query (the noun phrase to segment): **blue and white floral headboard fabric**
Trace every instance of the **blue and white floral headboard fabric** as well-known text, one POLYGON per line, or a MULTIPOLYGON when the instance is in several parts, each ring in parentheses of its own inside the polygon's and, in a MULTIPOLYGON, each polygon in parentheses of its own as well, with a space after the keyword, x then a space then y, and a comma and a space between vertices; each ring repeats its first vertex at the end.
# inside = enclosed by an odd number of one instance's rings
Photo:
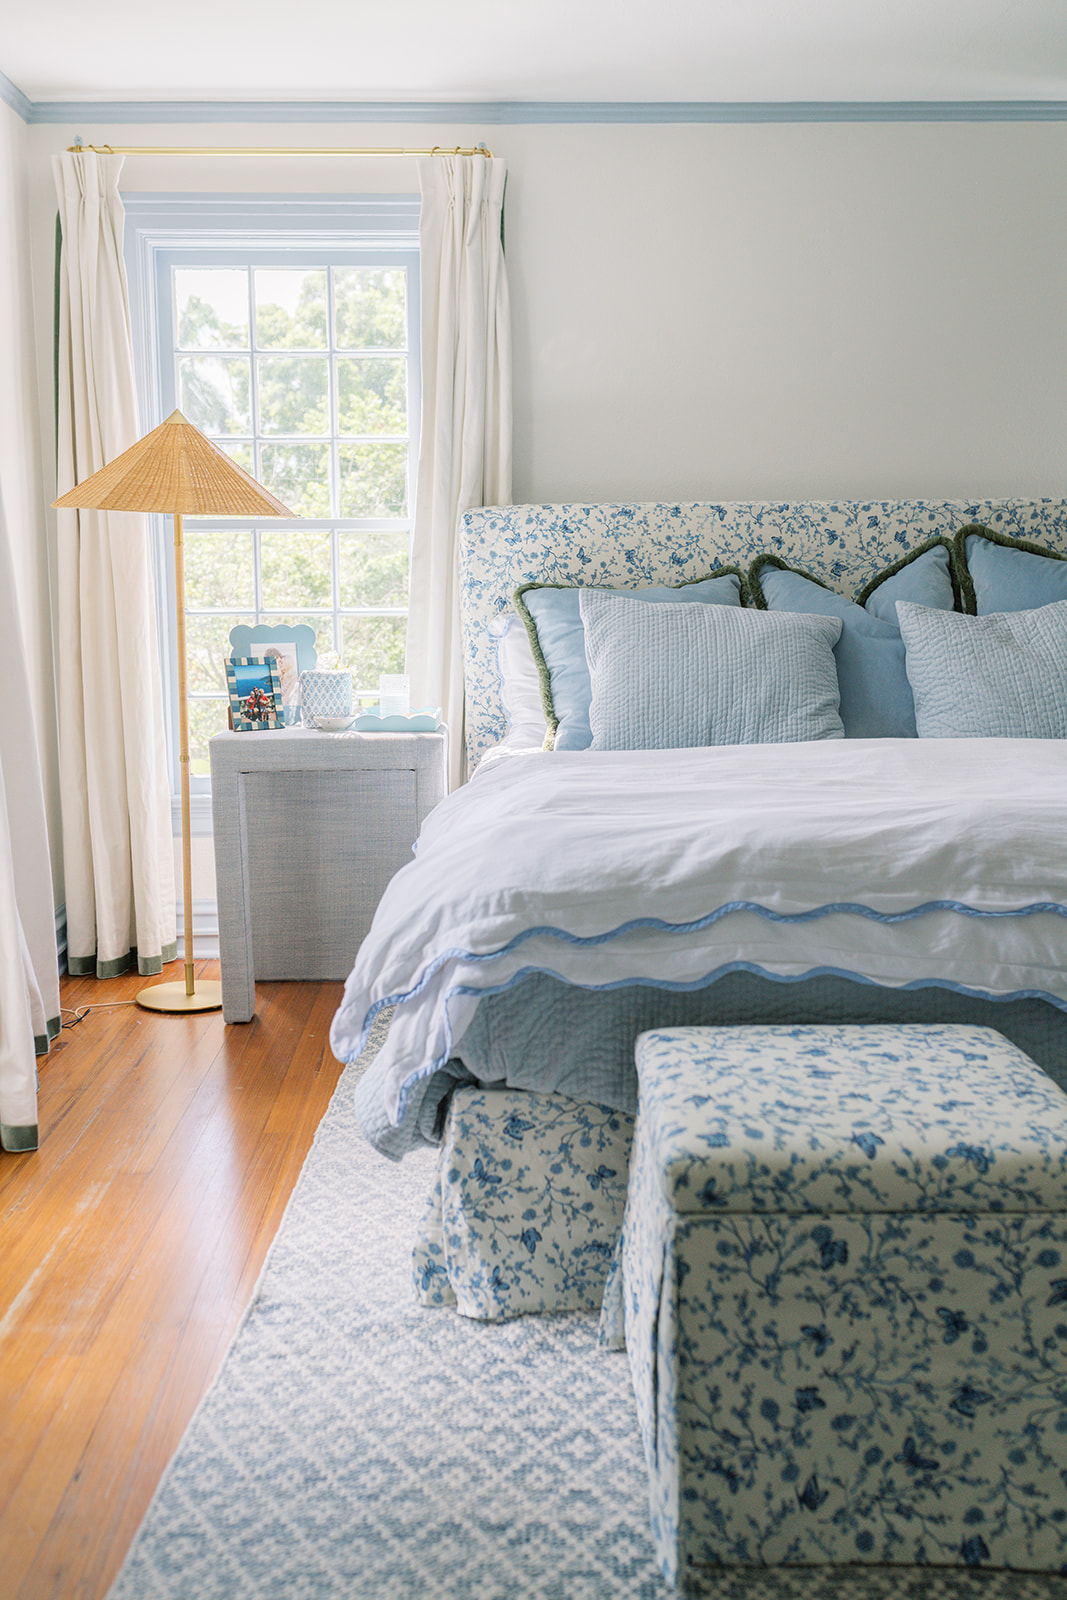
POLYGON ((466 737, 469 768, 506 732, 496 668, 496 639, 488 631, 490 622, 513 608, 514 589, 526 582, 615 587, 679 583, 706 575, 717 565, 745 565, 766 550, 809 572, 851 598, 870 578, 918 545, 940 535, 951 537, 962 525, 973 521, 1054 550, 1067 551, 1067 500, 914 501, 554 505, 490 507, 467 511, 461 520, 460 553, 466 688, 466 737))

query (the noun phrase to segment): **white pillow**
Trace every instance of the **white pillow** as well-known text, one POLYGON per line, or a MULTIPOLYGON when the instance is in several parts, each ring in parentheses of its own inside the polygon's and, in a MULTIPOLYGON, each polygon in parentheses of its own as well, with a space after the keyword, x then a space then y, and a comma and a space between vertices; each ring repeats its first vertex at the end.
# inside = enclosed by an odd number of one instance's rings
POLYGON ((542 700, 540 678, 526 628, 515 612, 508 612, 493 620, 487 627, 495 641, 497 670, 501 699, 507 723, 507 738, 503 743, 509 748, 543 748, 547 734, 547 727, 542 700))

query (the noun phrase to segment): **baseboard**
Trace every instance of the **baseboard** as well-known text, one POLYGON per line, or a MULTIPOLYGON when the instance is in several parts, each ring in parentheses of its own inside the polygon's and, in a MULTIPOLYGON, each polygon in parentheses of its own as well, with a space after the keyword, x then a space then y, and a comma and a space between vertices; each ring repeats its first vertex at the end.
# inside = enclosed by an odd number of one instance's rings
MULTIPOLYGON (((212 800, 210 793, 195 793, 190 798, 190 837, 209 837, 213 835, 212 800)), ((172 795, 171 802, 172 831, 175 838, 180 838, 182 829, 181 818, 181 803, 179 795, 172 795)))
MULTIPOLYGON (((219 954, 217 902, 213 899, 193 899, 192 908, 193 958, 205 960, 218 960, 219 954)), ((184 928, 184 908, 179 904, 176 908, 177 933, 179 944, 179 950, 183 950, 184 928)))

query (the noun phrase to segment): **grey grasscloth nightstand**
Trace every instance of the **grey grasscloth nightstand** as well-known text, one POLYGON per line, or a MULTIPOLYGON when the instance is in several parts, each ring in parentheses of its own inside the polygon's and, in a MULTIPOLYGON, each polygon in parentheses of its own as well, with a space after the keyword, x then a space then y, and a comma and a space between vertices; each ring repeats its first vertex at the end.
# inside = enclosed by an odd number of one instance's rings
POLYGON ((300 728, 256 733, 221 733, 209 741, 223 1009, 225 1022, 250 1021, 255 1009, 254 979, 346 979, 387 881, 409 860, 423 819, 446 792, 447 732, 328 734, 300 728))

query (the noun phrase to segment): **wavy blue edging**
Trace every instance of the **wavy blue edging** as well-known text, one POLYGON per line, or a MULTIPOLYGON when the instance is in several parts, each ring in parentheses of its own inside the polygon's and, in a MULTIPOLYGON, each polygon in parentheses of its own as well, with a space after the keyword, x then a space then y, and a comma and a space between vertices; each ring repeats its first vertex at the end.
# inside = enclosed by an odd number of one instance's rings
MULTIPOLYGON (((883 987, 902 992, 939 988, 973 998, 996 1002, 1036 999, 1045 1001, 1067 1015, 1067 1001, 1044 991, 1027 989, 1001 994, 947 980, 920 977, 898 985, 884 985, 877 980, 851 970, 829 966, 818 966, 797 974, 783 974, 772 972, 753 962, 732 960, 693 980, 659 980, 643 976, 614 980, 599 984, 580 984, 551 968, 537 966, 525 967, 500 984, 484 988, 459 983, 444 996, 446 1047, 442 1054, 407 1078, 402 1085, 398 1101, 398 1126, 404 1120, 411 1091, 426 1078, 441 1070, 452 1054, 452 1032, 448 1007, 454 995, 468 995, 486 998, 505 992, 527 977, 538 974, 556 979, 573 987, 602 992, 639 986, 678 992, 689 992, 708 986, 730 973, 746 972, 774 982, 793 983, 820 977, 838 977, 871 987, 883 987)), ((379 1002, 368 1015, 372 1017, 388 1002, 379 1002)), ((368 1023, 360 1042, 369 1030, 368 1023)))
MULTIPOLYGON (((651 917, 633 919, 603 933, 581 936, 552 925, 538 925, 522 930, 495 950, 478 953, 454 946, 440 953, 425 970, 419 981, 408 990, 379 999, 368 1011, 355 1054, 346 1060, 355 1061, 365 1043, 374 1018, 382 1008, 404 1003, 417 996, 442 965, 454 959, 469 963, 480 963, 501 958, 531 938, 543 935, 580 947, 595 947, 636 929, 648 929, 685 934, 705 929, 733 912, 746 911, 761 915, 768 921, 785 924, 803 923, 834 913, 854 914, 888 924, 910 920, 932 912, 946 910, 977 918, 999 919, 1047 912, 1067 917, 1067 907, 1057 902, 1039 902, 1011 910, 993 911, 972 907, 960 902, 941 900, 928 902, 901 912, 883 913, 857 903, 833 902, 797 913, 780 913, 754 902, 744 901, 727 902, 699 919, 679 925, 651 917)), ((530 968, 524 970, 535 971, 550 969, 530 968)))
MULTIPOLYGON (((1013 910, 989 911, 952 901, 932 901, 899 913, 883 913, 859 904, 838 901, 797 913, 780 913, 752 902, 733 900, 691 923, 673 924, 658 918, 637 918, 601 934, 582 936, 548 925, 525 929, 494 951, 477 953, 453 947, 439 954, 410 989, 378 1000, 367 1010, 354 1053, 345 1058, 348 1064, 356 1060, 364 1047, 375 1019, 384 1008, 406 1003, 417 996, 446 962, 457 959, 470 964, 497 960, 531 938, 544 934, 574 946, 591 947, 609 942, 624 933, 644 927, 682 934, 702 930, 734 911, 751 911, 774 923, 797 924, 835 913, 855 914, 887 924, 910 920, 934 911, 949 910, 965 916, 993 919, 1024 916, 1044 912, 1067 917, 1067 907, 1057 902, 1039 902, 1013 910)), ((443 999, 447 1045, 444 1053, 403 1082, 398 1102, 398 1116, 402 1122, 411 1088, 443 1067, 451 1055, 452 1035, 448 1006, 454 995, 477 995, 483 998, 503 992, 525 977, 539 972, 575 987, 604 991, 640 985, 684 992, 704 987, 729 972, 744 971, 778 982, 793 982, 821 976, 833 976, 876 987, 884 987, 878 981, 849 969, 821 966, 796 975, 775 974, 752 962, 728 962, 699 979, 683 981, 637 977, 614 980, 601 984, 578 984, 547 966, 525 966, 499 985, 482 988, 460 983, 448 990, 443 999)), ((972 997, 994 1001, 1041 999, 1067 1014, 1067 1001, 1045 991, 1030 989, 999 995, 948 980, 920 978, 890 987, 904 991, 936 987, 972 997)))

